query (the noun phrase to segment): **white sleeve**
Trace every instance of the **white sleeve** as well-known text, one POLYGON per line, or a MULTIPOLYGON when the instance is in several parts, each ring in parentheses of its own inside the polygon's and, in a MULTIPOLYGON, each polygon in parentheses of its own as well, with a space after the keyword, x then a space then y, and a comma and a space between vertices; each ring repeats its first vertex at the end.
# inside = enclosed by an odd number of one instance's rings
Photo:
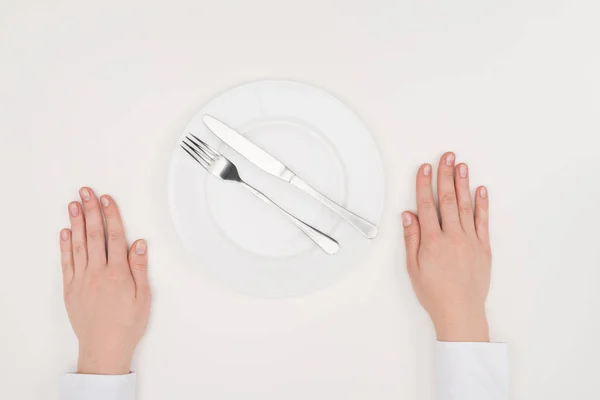
POLYGON ((509 399, 508 347, 505 343, 473 343, 443 342, 437 341, 435 352, 435 400, 505 400, 509 399))
POLYGON ((60 400, 135 400, 136 376, 134 372, 126 375, 98 375, 76 374, 67 374, 62 379, 60 391, 60 400))

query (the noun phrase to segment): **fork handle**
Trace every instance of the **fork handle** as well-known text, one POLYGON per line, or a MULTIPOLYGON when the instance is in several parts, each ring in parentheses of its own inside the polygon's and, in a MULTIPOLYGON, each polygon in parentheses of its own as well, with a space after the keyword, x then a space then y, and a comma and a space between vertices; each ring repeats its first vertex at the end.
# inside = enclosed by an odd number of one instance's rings
POLYGON ((245 182, 239 181, 242 185, 257 197, 267 203, 275 207, 287 218, 293 223, 316 244, 327 253, 331 255, 337 253, 339 246, 338 242, 324 233, 300 220, 292 215, 274 202, 260 191, 245 182))
POLYGON ((370 239, 372 239, 376 237, 378 233, 378 229, 374 224, 355 214, 327 197, 302 180, 298 176, 294 176, 290 182, 290 183, 321 202, 323 204, 336 213, 365 236, 370 239))

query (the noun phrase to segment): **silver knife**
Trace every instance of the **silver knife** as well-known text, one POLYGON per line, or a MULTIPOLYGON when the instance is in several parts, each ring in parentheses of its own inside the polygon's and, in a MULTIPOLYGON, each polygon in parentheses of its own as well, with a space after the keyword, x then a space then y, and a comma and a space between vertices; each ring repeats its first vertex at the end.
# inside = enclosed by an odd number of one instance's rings
POLYGON ((336 213, 365 236, 370 239, 375 238, 378 233, 378 229, 374 224, 355 214, 327 197, 312 187, 301 179, 292 171, 282 163, 253 143, 236 131, 219 120, 207 114, 203 115, 203 121, 208 128, 218 137, 241 155, 264 171, 281 179, 293 185, 302 190, 316 199, 336 213))

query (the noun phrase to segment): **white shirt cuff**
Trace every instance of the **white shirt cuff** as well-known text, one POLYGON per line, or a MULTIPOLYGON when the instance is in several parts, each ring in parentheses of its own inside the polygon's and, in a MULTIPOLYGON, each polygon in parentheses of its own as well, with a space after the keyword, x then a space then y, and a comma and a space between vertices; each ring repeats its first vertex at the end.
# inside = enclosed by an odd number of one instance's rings
POLYGON ((61 383, 61 400, 135 400, 136 373, 131 373, 126 375, 98 375, 76 374, 68 374, 63 377, 61 383))
POLYGON ((435 374, 436 400, 507 400, 509 396, 508 347, 506 343, 497 343, 443 342, 437 341, 435 352, 435 374))

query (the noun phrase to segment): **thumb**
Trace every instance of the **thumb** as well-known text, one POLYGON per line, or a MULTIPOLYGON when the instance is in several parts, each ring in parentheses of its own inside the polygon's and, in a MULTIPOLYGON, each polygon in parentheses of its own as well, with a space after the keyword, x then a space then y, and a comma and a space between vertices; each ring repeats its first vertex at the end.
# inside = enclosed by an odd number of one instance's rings
POLYGON ((130 269, 136 285, 136 297, 147 296, 150 294, 150 290, 148 278, 148 265, 147 244, 145 240, 141 239, 134 242, 131 246, 129 252, 129 261, 130 269))
POLYGON ((406 251, 406 259, 408 272, 413 276, 413 274, 418 268, 418 252, 421 240, 420 229, 418 218, 413 212, 404 212, 402 215, 402 222, 404 229, 404 236, 406 251))

